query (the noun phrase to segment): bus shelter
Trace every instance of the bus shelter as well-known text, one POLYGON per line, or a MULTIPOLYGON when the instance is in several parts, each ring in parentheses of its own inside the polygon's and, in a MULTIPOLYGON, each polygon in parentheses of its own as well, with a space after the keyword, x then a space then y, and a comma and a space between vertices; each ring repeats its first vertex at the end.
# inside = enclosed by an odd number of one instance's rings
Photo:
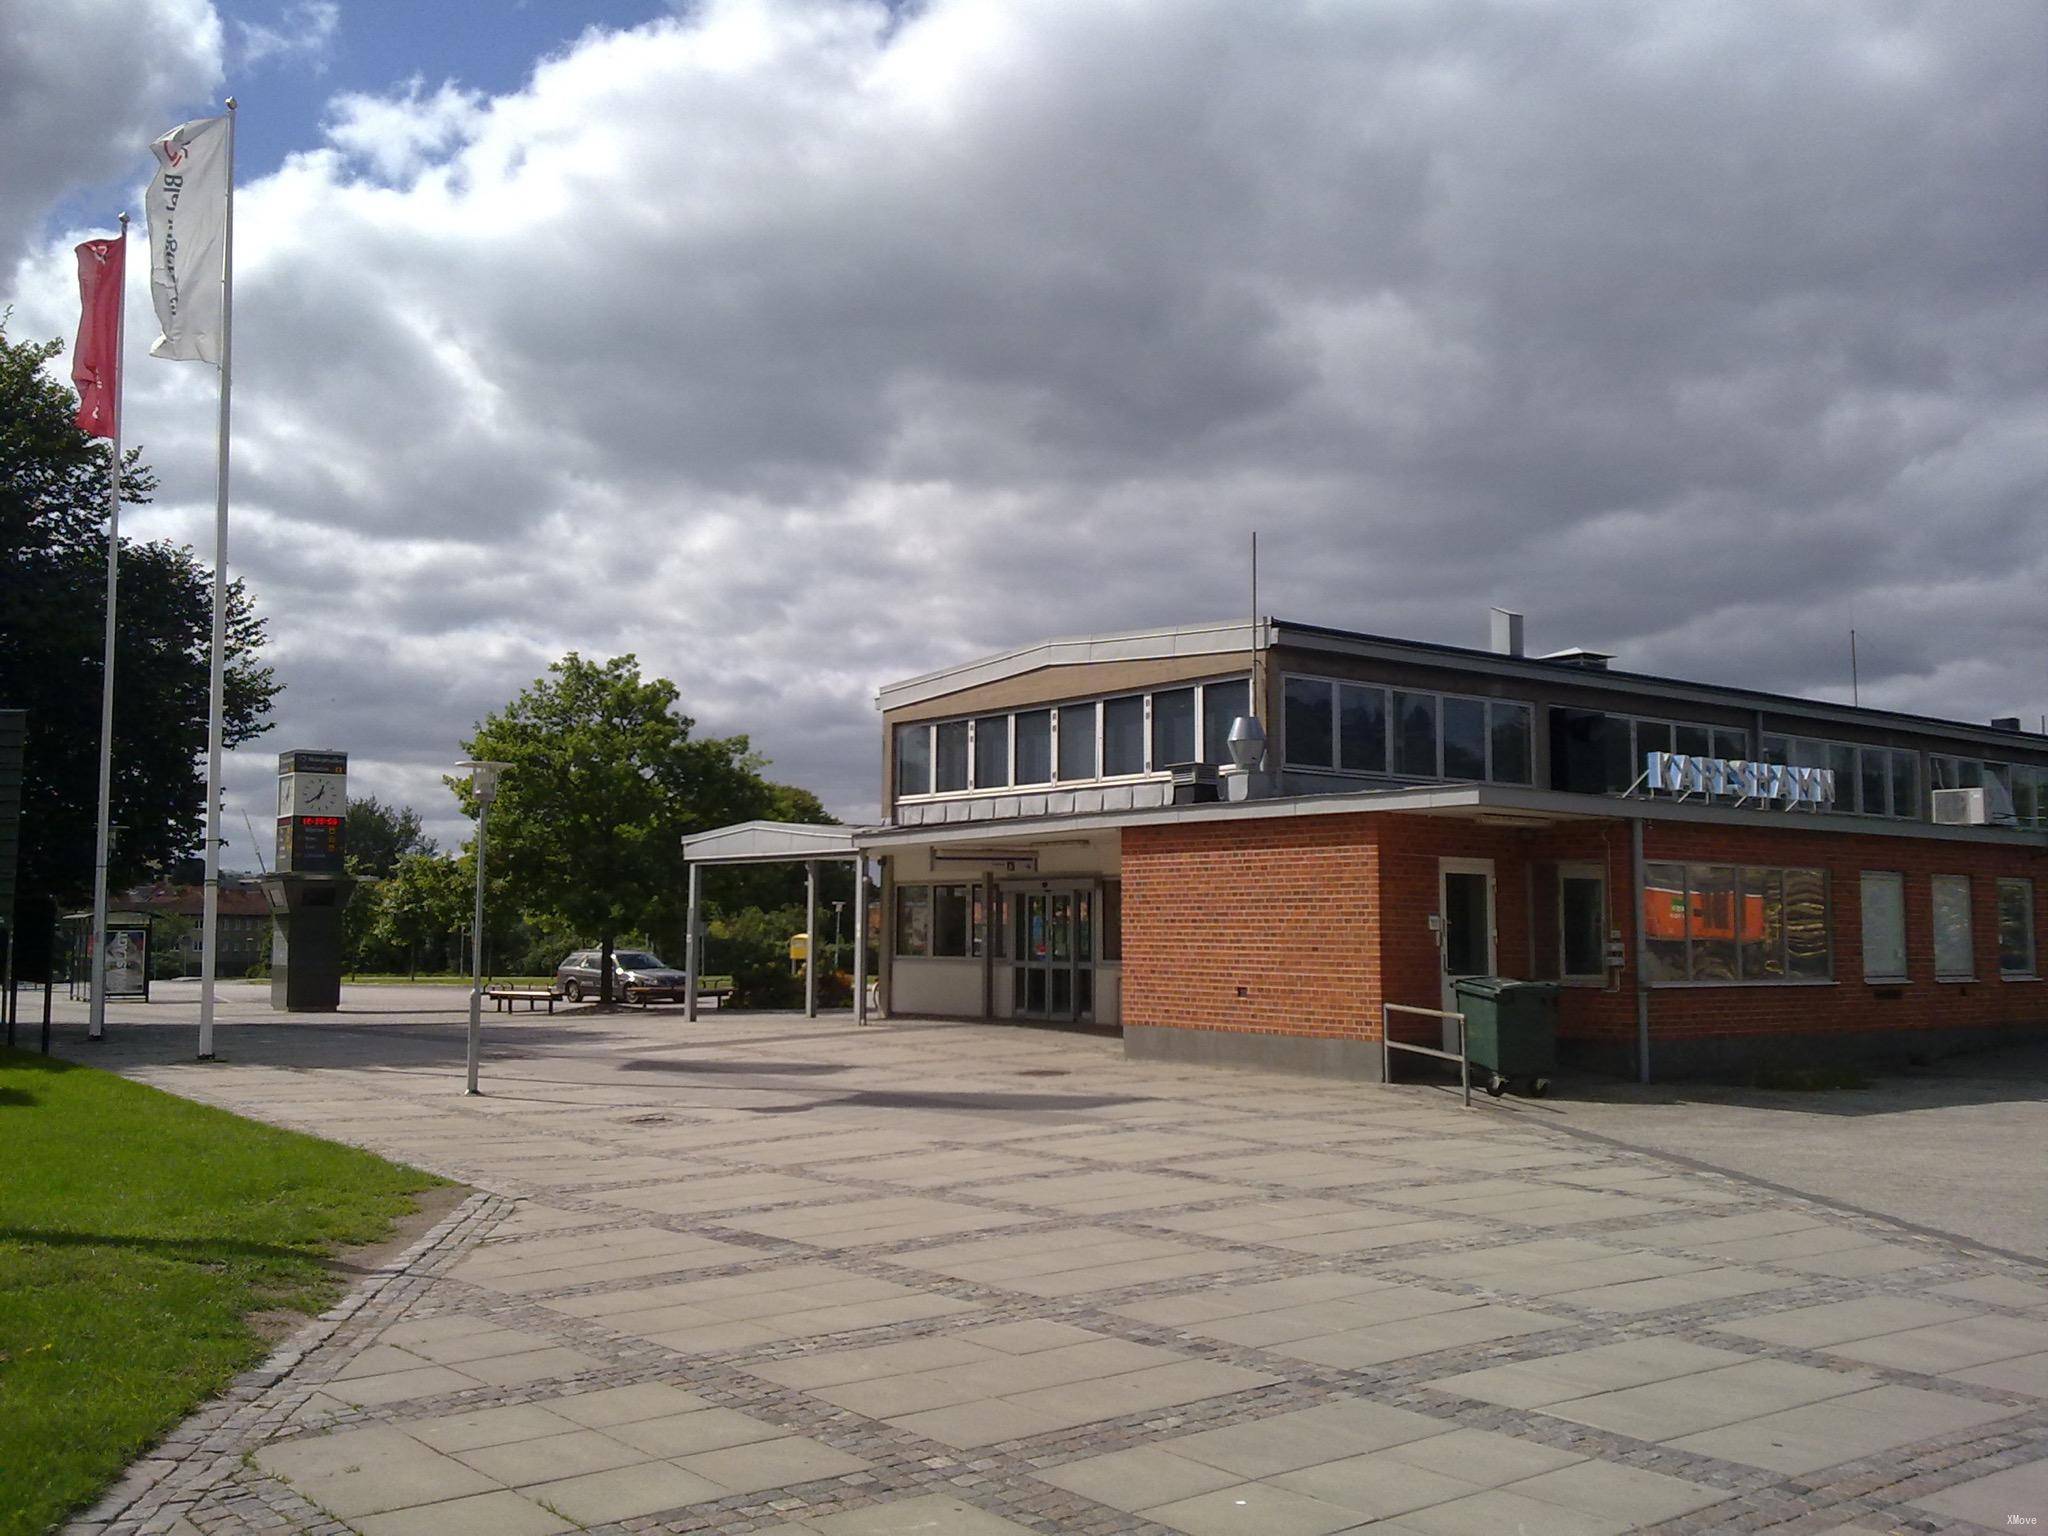
MULTIPOLYGON (((149 911, 108 911, 104 936, 107 956, 106 997, 149 1000, 154 917, 149 911)), ((74 1001, 90 997, 94 937, 92 911, 81 911, 61 916, 69 941, 68 994, 74 1001)))
POLYGON ((864 857, 855 847, 851 828, 758 820, 718 828, 683 838, 682 849, 687 867, 686 1020, 696 1020, 698 984, 702 969, 701 893, 703 869, 710 866, 801 863, 805 868, 806 908, 804 975, 806 1017, 817 1017, 818 869, 825 862, 848 862, 855 867, 853 1009, 857 1026, 867 1023, 867 934, 868 882, 864 857))

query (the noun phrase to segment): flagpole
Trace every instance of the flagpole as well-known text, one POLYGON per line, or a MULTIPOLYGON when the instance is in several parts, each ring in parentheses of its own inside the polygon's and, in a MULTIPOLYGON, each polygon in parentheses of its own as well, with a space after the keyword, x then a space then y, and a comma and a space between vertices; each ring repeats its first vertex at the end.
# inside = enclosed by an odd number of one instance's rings
POLYGON ((213 1033, 218 950, 220 827, 224 741, 227 527, 229 496, 229 440, 231 389, 234 147, 237 101, 231 96, 227 100, 227 181, 221 285, 222 301, 217 458, 217 495, 213 581, 204 893, 203 898, 202 965, 198 1059, 214 1060, 213 1033))
POLYGON ((107 580, 95 858, 92 956, 88 1040, 101 1040, 105 1034, 106 940, 109 901, 111 758, 113 728, 121 482, 121 424, 125 366, 122 347, 125 329, 125 261, 128 213, 119 214, 121 253, 122 290, 116 307, 113 396, 110 440, 107 580))

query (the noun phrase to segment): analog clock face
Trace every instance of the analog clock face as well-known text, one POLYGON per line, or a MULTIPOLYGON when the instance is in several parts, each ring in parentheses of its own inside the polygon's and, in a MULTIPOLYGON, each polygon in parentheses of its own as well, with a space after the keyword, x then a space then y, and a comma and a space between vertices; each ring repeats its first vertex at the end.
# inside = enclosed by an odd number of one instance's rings
POLYGON ((295 775, 280 776, 277 814, 281 817, 290 816, 293 811, 295 788, 295 775))
POLYGON ((291 776, 294 782, 293 815, 341 815, 345 805, 345 781, 341 775, 297 773, 291 776))

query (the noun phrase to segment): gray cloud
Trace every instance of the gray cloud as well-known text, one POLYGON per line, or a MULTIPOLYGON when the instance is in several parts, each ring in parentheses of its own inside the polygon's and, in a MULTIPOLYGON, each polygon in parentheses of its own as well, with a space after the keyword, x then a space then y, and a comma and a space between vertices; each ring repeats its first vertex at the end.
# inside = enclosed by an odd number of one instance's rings
MULTIPOLYGON (((28 249, 53 203, 76 190, 138 177, 138 149, 177 121, 173 114, 209 92, 221 77, 221 27, 209 0, 10 0, 0 41, 0 235, 0 273, 8 272, 28 249)), ((99 229, 110 228, 119 204, 107 209, 99 229)))
MULTIPOLYGON (((462 733, 567 649, 632 652, 676 681, 704 730, 740 732, 849 816, 873 809, 876 683, 1038 636, 1240 612, 1247 531, 1259 528, 1268 608, 1307 620, 1476 643, 1489 602, 1527 608, 1535 643, 1601 645, 1639 669, 1847 697, 1847 629, 1859 628, 1865 702, 1974 718, 2048 710, 2037 659, 2048 639, 2048 311, 2038 277, 2048 238, 2048 13, 2026 0, 1823 7, 1462 0, 1442 5, 936 3, 904 18, 879 6, 716 0, 683 18, 586 38, 504 98, 412 83, 387 98, 337 97, 328 140, 245 190, 238 206, 237 563, 272 614, 285 695, 276 743, 353 749, 363 788, 420 800, 445 841, 463 835, 434 779, 462 733)), ((129 414, 167 486, 150 526, 203 538, 212 490, 210 392, 199 371, 147 369, 129 414)), ((24 312, 62 314, 56 241, 23 287, 24 312)), ((237 794, 260 794, 267 767, 237 766, 237 794)))

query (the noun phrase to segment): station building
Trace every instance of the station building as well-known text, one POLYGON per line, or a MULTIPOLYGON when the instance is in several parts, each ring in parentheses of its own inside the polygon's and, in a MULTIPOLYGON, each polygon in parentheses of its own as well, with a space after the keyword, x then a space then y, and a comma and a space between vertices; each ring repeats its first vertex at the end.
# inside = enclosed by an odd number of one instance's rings
POLYGON ((2041 883, 2048 874, 2048 739, 2011 718, 1977 725, 1631 673, 1595 651, 1524 654, 1521 617, 1495 610, 1488 649, 1424 643, 1269 619, 1048 641, 882 687, 881 824, 851 831, 851 848, 881 870, 880 1006, 890 1014, 1118 1027, 1131 1056, 1376 1078, 1383 1003, 1451 1009, 1456 978, 1483 973, 1559 981, 1561 1053, 1581 1066, 1645 1080, 1774 1064, 1870 1061, 1975 1048, 2048 1027, 2041 883))

